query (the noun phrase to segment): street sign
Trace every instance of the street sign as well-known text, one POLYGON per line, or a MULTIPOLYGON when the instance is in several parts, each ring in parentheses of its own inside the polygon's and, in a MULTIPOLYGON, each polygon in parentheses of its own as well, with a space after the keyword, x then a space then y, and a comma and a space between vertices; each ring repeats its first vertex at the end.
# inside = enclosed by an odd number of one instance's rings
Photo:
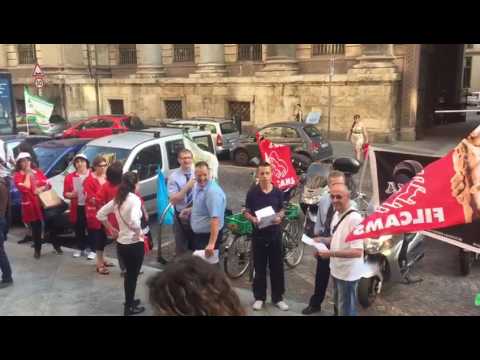
POLYGON ((38 63, 36 63, 32 75, 34 77, 43 77, 45 76, 42 69, 40 67, 38 63))
POLYGON ((37 89, 40 89, 44 87, 45 86, 45 82, 43 78, 42 78, 39 77, 34 79, 34 84, 37 89))

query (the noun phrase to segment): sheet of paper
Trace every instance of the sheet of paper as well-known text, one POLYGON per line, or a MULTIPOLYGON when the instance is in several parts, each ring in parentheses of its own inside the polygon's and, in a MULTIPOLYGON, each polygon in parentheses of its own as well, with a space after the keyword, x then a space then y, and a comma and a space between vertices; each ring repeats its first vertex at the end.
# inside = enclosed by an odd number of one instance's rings
POLYGON ((195 256, 197 256, 201 258, 211 264, 215 264, 219 263, 219 250, 214 250, 214 255, 209 257, 206 257, 205 254, 205 250, 197 250, 193 252, 194 257, 195 256))
POLYGON ((259 220, 258 228, 261 229, 272 225, 274 220, 276 216, 276 214, 272 206, 269 206, 262 209, 256 211, 255 214, 256 216, 259 220))
POLYGON ((73 180, 74 189, 77 194, 79 204, 84 204, 85 202, 85 195, 83 189, 83 181, 85 180, 79 177, 74 177, 73 180))
POLYGON ((322 242, 317 242, 315 241, 311 238, 304 234, 303 234, 302 238, 302 242, 303 242, 308 245, 315 247, 317 251, 328 251, 328 249, 326 245, 322 242))

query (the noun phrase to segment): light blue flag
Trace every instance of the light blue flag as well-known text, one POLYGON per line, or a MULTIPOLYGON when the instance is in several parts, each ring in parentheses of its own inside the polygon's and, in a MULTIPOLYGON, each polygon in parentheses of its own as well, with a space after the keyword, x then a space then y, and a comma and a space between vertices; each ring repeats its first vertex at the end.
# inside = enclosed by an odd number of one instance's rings
MULTIPOLYGON (((169 203, 168 196, 168 192, 165 178, 162 172, 160 166, 158 169, 157 192, 157 211, 158 221, 160 222, 160 218, 163 212, 169 203)), ((162 223, 166 225, 173 225, 174 219, 174 211, 173 207, 170 207, 162 223)))

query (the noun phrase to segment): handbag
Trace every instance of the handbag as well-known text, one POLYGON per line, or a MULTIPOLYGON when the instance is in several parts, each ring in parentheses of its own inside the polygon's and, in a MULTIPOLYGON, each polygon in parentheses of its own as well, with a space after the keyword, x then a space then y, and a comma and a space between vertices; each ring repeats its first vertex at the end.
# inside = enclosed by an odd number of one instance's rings
MULTIPOLYGON (((153 248, 153 241, 151 235, 150 229, 144 217, 142 215, 141 222, 141 229, 144 239, 144 248, 145 254, 148 254, 153 248)), ((128 223, 124 220, 123 216, 121 214, 120 209, 119 207, 118 211, 120 218, 125 225, 130 229, 130 231, 134 232, 135 230, 130 227, 128 223)))
POLYGON ((58 205, 53 207, 43 208, 43 212, 45 220, 49 220, 57 218, 58 219, 68 208, 68 204, 62 200, 61 199, 61 203, 58 205))
POLYGON ((61 205, 63 201, 53 189, 51 189, 42 192, 38 194, 39 199, 43 208, 46 209, 59 206, 61 205))

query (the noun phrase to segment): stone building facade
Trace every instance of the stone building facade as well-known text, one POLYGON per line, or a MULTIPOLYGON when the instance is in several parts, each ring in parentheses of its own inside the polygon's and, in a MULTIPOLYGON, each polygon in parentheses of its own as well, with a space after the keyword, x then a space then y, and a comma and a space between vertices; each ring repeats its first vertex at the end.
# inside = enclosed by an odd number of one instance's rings
POLYGON ((28 86, 34 91, 32 75, 33 63, 38 62, 46 74, 47 83, 40 95, 56 104, 55 112, 72 121, 96 114, 135 113, 148 122, 171 117, 191 118, 197 116, 231 117, 239 116, 245 129, 250 130, 271 122, 293 120, 296 105, 300 104, 305 115, 312 111, 320 111, 322 115, 319 127, 326 130, 329 126, 331 139, 343 139, 352 122, 353 114, 360 114, 375 141, 415 140, 429 123, 427 111, 418 104, 432 104, 433 93, 428 92, 426 101, 421 85, 431 78, 422 75, 421 70, 427 57, 421 54, 434 51, 426 45, 410 44, 0 44, 0 70, 12 73, 18 114, 22 112, 23 87, 28 86))

